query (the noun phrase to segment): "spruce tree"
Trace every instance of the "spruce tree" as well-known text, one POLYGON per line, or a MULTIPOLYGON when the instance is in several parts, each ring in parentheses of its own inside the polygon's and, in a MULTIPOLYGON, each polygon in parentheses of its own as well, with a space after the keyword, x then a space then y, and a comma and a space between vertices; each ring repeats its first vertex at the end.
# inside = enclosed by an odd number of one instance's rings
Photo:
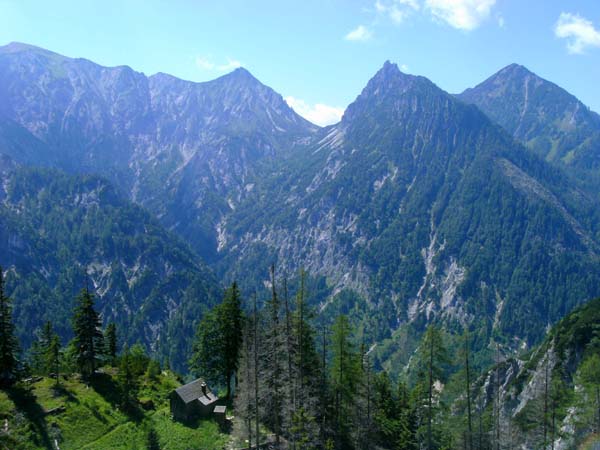
POLYGON ((269 413, 264 417, 265 421, 272 429, 275 436, 276 445, 279 446, 282 432, 283 419, 286 370, 287 360, 285 352, 286 346, 284 325, 281 320, 281 303, 276 288, 274 266, 271 266, 271 286, 272 290, 270 299, 266 303, 265 312, 263 357, 262 362, 262 372, 265 382, 264 399, 265 409, 269 413))
POLYGON ((100 328, 100 320, 98 314, 94 308, 94 298, 87 288, 84 288, 76 299, 77 304, 74 311, 73 320, 74 341, 77 352, 76 361, 78 369, 84 378, 88 378, 93 375, 99 363, 99 357, 103 352, 103 335, 100 328))
POLYGON ((52 324, 50 321, 46 321, 39 333, 39 338, 33 343, 30 351, 31 353, 31 365, 34 373, 45 375, 53 371, 52 367, 48 366, 48 360, 47 356, 50 345, 55 333, 54 333, 52 324))
POLYGON ((240 359, 240 372, 238 378, 238 385, 236 389, 235 404, 236 413, 241 417, 245 428, 242 433, 246 435, 246 439, 248 443, 248 448, 252 448, 253 438, 253 432, 252 421, 254 417, 255 408, 253 403, 254 401, 253 353, 253 332, 252 319, 245 320, 243 338, 242 351, 240 359))
POLYGON ((336 320, 332 330, 332 361, 330 374, 332 390, 334 397, 334 423, 336 439, 336 448, 350 448, 352 439, 351 432, 356 424, 354 407, 355 397, 360 381, 360 358, 352 343, 352 331, 347 316, 341 314, 336 320))
POLYGON ((226 291, 222 302, 206 313, 198 325, 192 349, 192 356, 189 361, 190 366, 198 376, 227 388, 227 398, 231 397, 231 383, 238 369, 243 336, 243 319, 240 292, 235 282, 226 291))
POLYGON ((295 429, 301 429, 298 424, 299 419, 305 420, 303 434, 312 436, 312 440, 304 445, 313 446, 317 444, 318 426, 316 419, 319 413, 318 407, 319 395, 318 386, 321 380, 320 359, 316 349, 315 336, 315 330, 311 324, 314 314, 308 306, 305 285, 306 273, 301 269, 300 276, 300 285, 296 297, 296 308, 292 314, 291 329, 292 354, 290 355, 292 364, 291 377, 286 383, 294 386, 292 407, 287 408, 292 411, 292 420, 295 429), (301 413, 297 414, 301 408, 301 413))
POLYGON ((193 346, 193 352, 189 362, 196 375, 203 377, 209 381, 226 386, 228 399, 231 394, 231 382, 237 372, 243 336, 243 318, 240 293, 235 281, 226 292, 222 303, 218 305, 204 315, 198 326, 193 346))
POLYGON ((4 290, 4 274, 0 266, 0 385, 5 386, 12 384, 16 381, 18 372, 18 343, 14 331, 14 325, 12 321, 12 310, 11 299, 6 296, 4 290))
POLYGON ((104 335, 105 347, 105 353, 108 360, 111 365, 115 364, 117 353, 117 338, 116 325, 112 322, 107 325, 104 335))
POLYGON ((587 427, 596 433, 600 433, 600 354, 590 354, 583 362, 580 366, 577 373, 577 379, 582 388, 578 392, 579 402, 581 405, 581 410, 580 419, 583 425, 587 427))
POLYGON ((436 388, 436 382, 446 382, 446 367, 450 362, 441 331, 433 325, 429 325, 417 350, 418 376, 419 380, 415 390, 420 393, 419 406, 420 425, 418 433, 421 444, 428 450, 440 449, 441 441, 440 430, 433 429, 442 406, 440 395, 436 388))
POLYGON ((46 366, 49 372, 54 374, 55 382, 57 386, 59 385, 60 367, 60 354, 61 348, 59 336, 55 334, 53 334, 50 340, 46 353, 46 366))
POLYGON ((225 381, 223 365, 223 357, 220 351, 222 343, 221 328, 215 310, 211 310, 205 313, 198 325, 193 345, 193 352, 189 364, 196 376, 203 377, 208 383, 217 383, 223 385, 225 381))
POLYGON ((238 368, 243 336, 243 316, 241 306, 241 297, 236 281, 231 286, 226 292, 223 302, 217 309, 217 318, 220 323, 222 331, 222 346, 221 350, 223 355, 223 370, 227 389, 225 398, 229 399, 231 395, 231 383, 235 376, 238 368))
POLYGON ((135 406, 136 402, 138 387, 138 381, 136 376, 135 376, 132 357, 128 347, 125 347, 120 358, 117 379, 117 383, 121 392, 121 406, 125 409, 130 409, 135 406))

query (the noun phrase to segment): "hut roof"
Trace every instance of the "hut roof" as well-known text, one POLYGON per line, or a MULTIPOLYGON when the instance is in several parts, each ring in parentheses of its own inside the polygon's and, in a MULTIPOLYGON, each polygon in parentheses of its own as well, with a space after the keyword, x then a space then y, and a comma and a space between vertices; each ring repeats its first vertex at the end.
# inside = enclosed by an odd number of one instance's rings
POLYGON ((187 404, 195 400, 199 400, 204 405, 208 405, 217 401, 218 399, 206 386, 204 380, 198 379, 181 387, 180 387, 175 390, 176 394, 180 397, 183 402, 187 404), (204 385, 205 389, 202 389, 204 385))

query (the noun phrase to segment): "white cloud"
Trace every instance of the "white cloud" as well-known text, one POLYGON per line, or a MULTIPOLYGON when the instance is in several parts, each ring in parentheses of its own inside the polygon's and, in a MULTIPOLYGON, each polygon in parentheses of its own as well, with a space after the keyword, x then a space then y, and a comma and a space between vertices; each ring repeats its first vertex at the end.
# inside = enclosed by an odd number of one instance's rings
POLYGON ((414 11, 418 11, 420 8, 420 3, 416 0, 376 0, 375 7, 376 12, 388 16, 395 24, 400 24, 414 11))
POLYGON ((401 64, 400 69, 401 71, 405 73, 409 73, 409 66, 405 64, 401 64))
POLYGON ((311 122, 321 126, 330 125, 339 122, 344 112, 344 108, 336 107, 319 103, 312 105, 310 105, 303 100, 289 96, 284 99, 294 111, 311 122))
POLYGON ((348 33, 345 37, 346 40, 353 41, 366 41, 371 39, 372 35, 371 31, 363 25, 359 25, 358 27, 348 33))
POLYGON ((595 28, 592 22, 577 14, 566 13, 562 12, 554 28, 555 35, 559 38, 567 39, 567 49, 569 53, 580 54, 584 52, 587 47, 600 47, 600 31, 595 28))
POLYGON ((426 7, 434 17, 447 23, 451 26, 458 29, 468 31, 475 29, 490 16, 491 10, 495 4, 496 0, 425 0, 426 7))
POLYGON ((221 64, 215 63, 209 58, 198 56, 196 59, 196 64, 199 69, 206 71, 226 72, 231 71, 237 68, 242 67, 243 64, 239 61, 233 59, 227 58, 225 63, 221 64))

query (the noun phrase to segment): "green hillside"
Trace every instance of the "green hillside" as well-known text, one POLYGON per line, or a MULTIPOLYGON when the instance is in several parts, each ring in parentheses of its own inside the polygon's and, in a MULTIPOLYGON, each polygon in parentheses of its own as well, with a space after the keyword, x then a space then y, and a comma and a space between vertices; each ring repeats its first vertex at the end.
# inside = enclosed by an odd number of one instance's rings
POLYGON ((138 397, 145 407, 127 415, 118 406, 119 397, 114 370, 108 369, 106 373, 99 374, 89 387, 83 383, 77 375, 62 379, 60 388, 54 388, 54 379, 43 378, 33 383, 22 382, 8 390, 0 390, 0 418, 2 425, 0 436, 0 448, 15 450, 53 449, 55 439, 61 450, 80 449, 146 449, 149 429, 155 429, 162 449, 196 449, 201 450, 222 449, 228 440, 228 436, 220 433, 217 422, 204 421, 192 426, 186 426, 171 420, 167 395, 180 384, 174 374, 165 371, 154 381, 144 381, 138 397), (63 408, 64 412, 52 413, 53 408, 63 408))

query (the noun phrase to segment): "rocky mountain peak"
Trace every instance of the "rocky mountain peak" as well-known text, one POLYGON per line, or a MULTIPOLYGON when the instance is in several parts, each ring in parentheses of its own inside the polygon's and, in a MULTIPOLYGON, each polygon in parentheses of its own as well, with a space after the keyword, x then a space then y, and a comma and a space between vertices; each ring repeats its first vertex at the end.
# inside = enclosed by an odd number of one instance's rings
POLYGON ((394 123, 409 115, 414 115, 418 112, 424 112, 429 116, 453 103, 451 97, 427 78, 403 73, 396 64, 386 61, 383 66, 369 81, 358 97, 347 109, 342 120, 342 125, 359 124, 365 120, 373 120, 373 126, 385 126, 386 122, 394 123))
POLYGON ((495 76, 501 77, 505 77, 516 78, 532 75, 538 77, 536 75, 524 66, 517 63, 512 63, 500 70, 495 76))
POLYGON ((511 64, 496 73, 475 87, 465 90, 458 98, 479 108, 516 138, 524 142, 536 153, 548 160, 562 164, 579 166, 586 169, 597 165, 600 160, 596 144, 591 145, 590 139, 600 140, 600 116, 590 110, 574 96, 559 86, 541 77, 518 64, 511 64))
POLYGON ((386 95, 390 93, 403 93, 413 85, 420 77, 409 75, 401 72, 397 64, 386 61, 380 70, 378 70, 368 83, 364 90, 362 91, 361 96, 371 96, 386 95))

